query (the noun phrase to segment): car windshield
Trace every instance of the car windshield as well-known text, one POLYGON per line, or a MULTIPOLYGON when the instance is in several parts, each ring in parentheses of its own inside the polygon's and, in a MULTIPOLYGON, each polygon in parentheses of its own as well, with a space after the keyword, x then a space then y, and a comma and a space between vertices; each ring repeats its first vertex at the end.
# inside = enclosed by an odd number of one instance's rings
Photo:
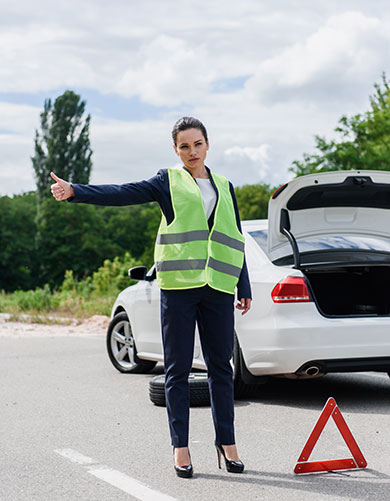
MULTIPOLYGON (((335 236, 313 237, 298 240, 298 248, 301 253, 324 250, 343 249, 366 250, 372 251, 389 252, 390 254, 390 239, 359 236, 333 235, 335 236)), ((267 241, 268 229, 263 230, 251 231, 249 233, 266 254, 268 254, 267 241)))

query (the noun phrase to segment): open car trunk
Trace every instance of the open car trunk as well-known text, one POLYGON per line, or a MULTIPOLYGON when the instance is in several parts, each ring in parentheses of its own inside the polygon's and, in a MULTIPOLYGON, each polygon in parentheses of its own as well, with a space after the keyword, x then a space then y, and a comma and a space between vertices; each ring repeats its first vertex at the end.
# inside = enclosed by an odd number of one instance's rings
POLYGON ((390 312, 390 171, 339 171, 319 173, 296 178, 275 191, 269 203, 268 219, 269 223, 267 244, 268 254, 272 262, 277 265, 288 265, 293 258, 293 267, 302 271, 309 285, 309 290, 320 312, 326 316, 388 316, 390 312))
POLYGON ((320 268, 316 267, 310 268, 303 267, 301 271, 305 276, 312 297, 321 313, 326 316, 385 316, 390 314, 390 265, 375 266, 359 265, 352 266, 328 267, 320 268))

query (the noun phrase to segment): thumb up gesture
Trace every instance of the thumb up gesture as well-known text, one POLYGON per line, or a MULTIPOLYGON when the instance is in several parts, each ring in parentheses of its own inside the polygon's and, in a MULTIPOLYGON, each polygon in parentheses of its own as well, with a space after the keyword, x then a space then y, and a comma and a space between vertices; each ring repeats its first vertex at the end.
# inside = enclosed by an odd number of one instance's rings
POLYGON ((53 171, 49 174, 56 183, 51 185, 51 192, 57 201, 61 201, 74 196, 74 190, 71 184, 55 175, 53 171))

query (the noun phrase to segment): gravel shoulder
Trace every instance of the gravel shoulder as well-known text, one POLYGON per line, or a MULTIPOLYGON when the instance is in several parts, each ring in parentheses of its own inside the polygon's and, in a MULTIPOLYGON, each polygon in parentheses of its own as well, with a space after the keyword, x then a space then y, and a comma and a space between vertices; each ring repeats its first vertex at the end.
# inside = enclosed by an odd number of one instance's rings
POLYGON ((110 320, 109 316, 99 315, 94 315, 86 319, 62 319, 68 321, 68 325, 64 325, 56 323, 47 324, 30 322, 27 315, 22 321, 9 321, 11 315, 4 313, 0 313, 0 337, 11 337, 15 338, 26 337, 44 337, 67 336, 105 336, 110 320))

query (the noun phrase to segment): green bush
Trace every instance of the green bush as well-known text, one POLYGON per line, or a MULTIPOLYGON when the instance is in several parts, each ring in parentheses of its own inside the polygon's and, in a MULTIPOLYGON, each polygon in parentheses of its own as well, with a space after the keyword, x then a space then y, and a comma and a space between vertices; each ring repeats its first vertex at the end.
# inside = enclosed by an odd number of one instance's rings
POLYGON ((43 288, 37 288, 34 290, 23 291, 21 290, 17 290, 13 293, 13 297, 17 306, 19 307, 20 311, 24 312, 32 310, 39 311, 48 311, 56 306, 56 301, 54 301, 49 285, 45 284, 43 288))
POLYGON ((10 294, 5 292, 5 290, 1 290, 0 293, 0 312, 6 312, 13 313, 15 309, 14 301, 11 299, 10 294))
POLYGON ((91 286, 93 291, 100 296, 107 294, 117 294, 123 289, 136 282, 130 280, 128 276, 128 270, 130 267, 137 266, 139 263, 126 252, 123 258, 115 257, 113 261, 105 260, 103 266, 93 273, 91 286))

